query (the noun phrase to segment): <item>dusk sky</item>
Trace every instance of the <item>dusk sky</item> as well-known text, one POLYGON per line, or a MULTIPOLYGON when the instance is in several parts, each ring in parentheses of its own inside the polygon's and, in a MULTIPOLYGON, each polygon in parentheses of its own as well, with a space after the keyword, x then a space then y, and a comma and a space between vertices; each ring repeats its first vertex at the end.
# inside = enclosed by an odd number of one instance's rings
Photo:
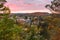
POLYGON ((39 12, 37 11, 49 12, 49 10, 45 8, 46 3, 47 4, 51 4, 49 3, 53 0, 7 0, 7 3, 5 5, 9 7, 12 13, 13 12, 32 12, 36 11, 39 12))

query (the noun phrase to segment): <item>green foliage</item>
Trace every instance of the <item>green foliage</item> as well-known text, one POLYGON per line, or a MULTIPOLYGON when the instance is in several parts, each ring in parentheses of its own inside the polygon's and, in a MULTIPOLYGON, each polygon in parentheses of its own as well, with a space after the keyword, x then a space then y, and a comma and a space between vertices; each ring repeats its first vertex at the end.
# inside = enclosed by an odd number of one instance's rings
POLYGON ((46 21, 51 25, 48 25, 52 27, 53 25, 54 27, 50 29, 47 28, 46 30, 43 30, 44 34, 43 32, 41 36, 40 33, 41 35, 41 29, 43 28, 39 28, 38 30, 37 26, 33 25, 30 27, 28 27, 24 28, 24 27, 16 24, 15 21, 15 16, 11 17, 14 19, 9 18, 9 14, 7 15, 3 14, 5 15, 1 15, 2 17, 0 20, 0 40, 43 40, 47 39, 45 38, 50 39, 50 36, 52 36, 51 40, 53 37, 54 39, 54 35, 56 35, 59 30, 59 25, 60 27, 59 23, 60 25, 60 18, 55 18, 51 16, 48 16, 44 17, 44 21, 46 21), (52 19, 53 19, 53 20, 52 21, 52 19))
POLYGON ((10 15, 6 15, 4 14, 0 20, 0 40, 13 40, 14 39, 13 36, 15 37, 17 37, 13 35, 15 34, 16 36, 18 32, 19 33, 21 29, 21 28, 17 26, 19 25, 16 25, 14 20, 9 18, 8 16, 10 15))

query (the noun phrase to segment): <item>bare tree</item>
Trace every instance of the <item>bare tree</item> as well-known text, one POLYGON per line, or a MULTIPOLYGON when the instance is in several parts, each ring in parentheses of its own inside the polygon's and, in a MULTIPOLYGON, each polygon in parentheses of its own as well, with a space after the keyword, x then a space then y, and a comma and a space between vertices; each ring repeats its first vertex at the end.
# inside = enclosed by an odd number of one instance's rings
POLYGON ((45 7, 49 9, 52 13, 60 13, 60 0, 54 0, 50 2, 52 3, 51 4, 47 4, 45 7))
POLYGON ((4 0, 0 0, 0 13, 6 14, 10 14, 10 9, 7 7, 3 5, 8 1, 4 0))

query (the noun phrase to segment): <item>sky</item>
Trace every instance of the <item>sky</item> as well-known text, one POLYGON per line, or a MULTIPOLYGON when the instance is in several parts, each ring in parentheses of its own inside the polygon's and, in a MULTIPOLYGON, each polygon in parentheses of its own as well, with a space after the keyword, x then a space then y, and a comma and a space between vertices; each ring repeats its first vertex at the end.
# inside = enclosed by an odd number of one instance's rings
POLYGON ((5 6, 9 7, 12 13, 13 12, 24 12, 22 13, 29 12, 41 12, 39 11, 44 12, 51 12, 46 8, 45 7, 46 4, 51 4, 49 3, 53 0, 7 0, 7 3, 5 3, 5 6))

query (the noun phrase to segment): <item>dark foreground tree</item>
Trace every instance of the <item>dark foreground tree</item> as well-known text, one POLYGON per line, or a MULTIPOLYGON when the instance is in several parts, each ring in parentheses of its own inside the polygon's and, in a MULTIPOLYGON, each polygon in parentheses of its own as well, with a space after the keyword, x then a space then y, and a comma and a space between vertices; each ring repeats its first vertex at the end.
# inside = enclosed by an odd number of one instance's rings
POLYGON ((51 5, 49 4, 48 3, 45 7, 49 9, 52 13, 60 13, 60 0, 53 0, 52 2, 51 0, 51 5))
POLYGON ((8 1, 4 0, 0 0, 0 12, 4 14, 10 14, 10 9, 7 7, 3 5, 8 1))

